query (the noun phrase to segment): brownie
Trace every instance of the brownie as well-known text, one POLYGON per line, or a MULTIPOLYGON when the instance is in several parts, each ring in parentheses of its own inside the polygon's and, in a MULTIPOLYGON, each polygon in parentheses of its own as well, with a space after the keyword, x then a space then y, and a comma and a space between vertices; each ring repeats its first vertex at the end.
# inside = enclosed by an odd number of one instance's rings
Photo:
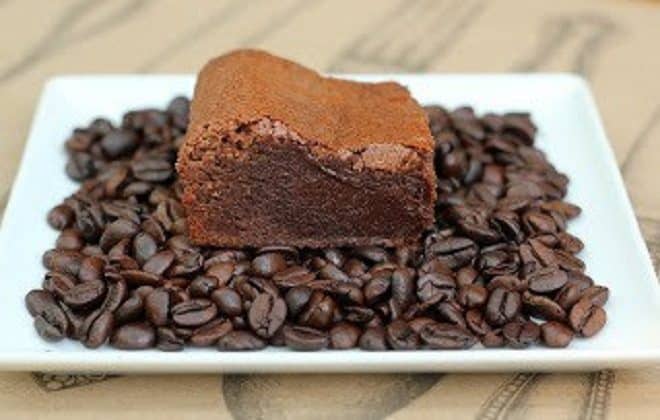
POLYGON ((177 167, 183 187, 182 201, 186 212, 190 237, 195 244, 232 247, 261 246, 276 244, 316 248, 321 247, 374 245, 399 246, 418 241, 423 231, 433 225, 436 182, 433 165, 433 143, 426 114, 405 88, 395 83, 361 83, 326 77, 290 61, 257 50, 239 50, 210 60, 199 74, 192 103, 189 128, 178 156, 177 167))

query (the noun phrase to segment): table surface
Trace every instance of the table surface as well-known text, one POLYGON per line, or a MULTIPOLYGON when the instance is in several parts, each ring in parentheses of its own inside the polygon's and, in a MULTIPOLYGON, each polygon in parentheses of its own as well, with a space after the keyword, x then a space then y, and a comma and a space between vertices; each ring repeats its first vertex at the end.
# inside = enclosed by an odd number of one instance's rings
MULTIPOLYGON (((578 72, 590 81, 631 198, 657 268, 660 257, 660 194, 655 180, 660 162, 660 60, 660 1, 493 0, 313 0, 255 1, 95 0, 46 1, 0 0, 0 193, 3 208, 20 157, 39 92, 49 76, 66 73, 194 73, 210 57, 233 48, 253 46, 267 49, 327 72, 578 72)), ((615 418, 657 419, 660 415, 660 367, 637 371, 608 371, 568 374, 469 374, 128 376, 115 377, 32 373, 0 373, 0 417, 35 418, 178 418, 192 414, 196 418, 359 418, 594 419, 615 418)))

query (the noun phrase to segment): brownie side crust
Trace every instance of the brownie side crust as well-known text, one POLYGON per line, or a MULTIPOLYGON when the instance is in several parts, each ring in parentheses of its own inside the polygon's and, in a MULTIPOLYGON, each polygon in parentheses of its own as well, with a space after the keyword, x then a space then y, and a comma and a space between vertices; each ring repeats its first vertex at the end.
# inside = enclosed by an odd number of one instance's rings
POLYGON ((201 244, 230 247, 281 244, 315 248, 332 246, 371 245, 401 246, 415 241, 434 220, 435 180, 432 163, 433 155, 398 145, 377 145, 353 152, 336 153, 317 143, 304 140, 283 123, 263 118, 226 133, 209 133, 205 139, 199 139, 193 146, 185 143, 179 156, 180 173, 185 185, 183 200, 188 212, 189 230, 192 241, 201 244))

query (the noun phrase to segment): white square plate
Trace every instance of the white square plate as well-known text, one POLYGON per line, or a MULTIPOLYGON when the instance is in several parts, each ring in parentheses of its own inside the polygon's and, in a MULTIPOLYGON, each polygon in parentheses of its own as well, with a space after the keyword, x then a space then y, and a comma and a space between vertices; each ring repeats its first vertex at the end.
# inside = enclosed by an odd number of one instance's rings
POLYGON ((107 346, 98 350, 88 350, 76 342, 46 343, 34 331, 31 318, 24 307, 24 294, 40 285, 44 272, 40 262, 42 253, 53 246, 57 234, 45 222, 45 213, 77 188, 65 175, 63 141, 74 127, 85 124, 98 115, 118 120, 126 110, 143 107, 163 107, 174 95, 192 93, 194 76, 177 76, 73 76, 57 78, 46 84, 0 232, 0 370, 36 370, 124 372, 141 372, 404 371, 432 371, 581 370, 611 367, 635 367, 660 363, 660 298, 657 280, 591 95, 582 79, 567 75, 376 75, 358 77, 364 80, 394 79, 406 85, 422 104, 437 103, 450 107, 469 104, 479 112, 521 110, 530 112, 539 127, 538 145, 558 168, 570 176, 568 199, 584 208, 582 216, 570 224, 569 230, 584 240, 586 247, 582 254, 592 278, 611 289, 611 298, 607 305, 609 320, 603 331, 592 339, 576 340, 566 349, 474 349, 463 351, 365 352, 357 350, 302 353, 279 349, 240 353, 223 353, 210 349, 190 349, 177 353, 150 351, 118 351, 107 346))

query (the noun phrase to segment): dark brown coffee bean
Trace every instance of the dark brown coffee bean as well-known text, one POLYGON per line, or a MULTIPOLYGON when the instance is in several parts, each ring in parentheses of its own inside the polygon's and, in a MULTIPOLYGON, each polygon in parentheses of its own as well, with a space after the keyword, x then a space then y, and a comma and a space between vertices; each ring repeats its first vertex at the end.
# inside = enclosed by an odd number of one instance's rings
POLYGON ((314 291, 310 297, 310 298, 305 309, 298 317, 298 322, 303 325, 315 328, 323 329, 329 326, 333 320, 333 316, 336 305, 332 297, 325 294, 319 291, 314 291))
POLYGON ((357 346, 361 333, 361 329, 355 325, 350 323, 342 322, 332 327, 329 333, 330 341, 330 346, 335 349, 349 349, 357 346))
POLYGON ((259 276, 270 277, 277 273, 286 269, 287 267, 287 263, 285 257, 281 253, 269 252, 270 253, 265 253, 258 256, 252 261, 252 269, 254 273, 259 276))
POLYGON ((419 347, 420 343, 419 335, 404 321, 400 320, 395 320, 386 327, 386 338, 389 345, 396 350, 413 350, 419 347))
POLYGON ((113 159, 130 154, 138 145, 138 140, 137 136, 133 131, 125 130, 114 130, 103 136, 100 142, 103 152, 108 158, 113 159))
POLYGON ((96 171, 92 157, 88 153, 82 152, 77 152, 69 155, 69 159, 65 168, 66 174, 72 179, 76 181, 82 181, 93 176, 96 171))
POLYGON ((63 230, 70 226, 73 222, 75 217, 73 210, 69 206, 63 205, 58 205, 51 209, 47 216, 47 220, 50 226, 58 230, 63 230))
POLYGON ((154 346, 156 341, 156 335, 153 327, 145 322, 137 322, 123 325, 116 329, 110 340, 110 344, 115 348, 127 350, 136 350, 150 348, 154 346))
POLYGON ((218 282, 217 278, 209 276, 198 276, 189 284, 188 291, 191 297, 206 297, 210 296, 213 291, 218 287, 218 282))
POLYGON ((315 275, 306 268, 299 266, 292 266, 273 275, 273 280, 278 287, 283 288, 291 288, 297 286, 301 286, 308 283, 314 279, 315 275))
POLYGON ((49 270, 69 274, 77 278, 80 268, 84 256, 80 253, 76 251, 60 250, 50 250, 43 254, 42 260, 44 267, 49 270))
POLYGON ((467 330, 459 326, 446 323, 429 323, 422 328, 420 332, 420 337, 429 349, 464 349, 472 347, 477 341, 476 337, 467 330))
POLYGON ((216 319, 194 330, 193 334, 190 338, 190 342, 193 346, 202 347, 215 345, 221 337, 232 331, 233 327, 231 322, 229 320, 221 319, 216 319))
POLYGON ((528 278, 528 286, 530 290, 536 293, 549 293, 558 290, 564 286, 568 280, 568 278, 565 271, 550 267, 543 268, 531 274, 528 278))
POLYGON ((162 284, 162 279, 159 275, 144 271, 132 269, 133 270, 122 270, 120 273, 127 283, 129 285, 133 287, 144 286, 146 285, 156 287, 162 284))
POLYGON ((235 273, 236 263, 232 262, 219 262, 210 266, 206 270, 206 275, 216 278, 219 286, 223 286, 227 284, 230 280, 233 274, 235 273))
POLYGON ((541 325, 541 336, 544 344, 549 347, 558 348, 563 348, 568 346, 572 340, 574 335, 573 331, 569 327, 562 323, 555 321, 550 321, 541 325))
POLYGON ((584 337, 591 337, 600 331, 604 326, 606 322, 606 312, 599 306, 594 304, 594 303, 590 297, 584 297, 579 300, 572 308, 569 315, 569 323, 575 332, 584 337))
POLYGON ((55 301, 52 294, 43 290, 32 290, 25 296, 25 303, 28 310, 31 315, 36 318, 41 318, 38 331, 42 337, 52 340, 58 339, 65 336, 69 330, 69 323, 65 314, 55 301))
POLYGON ((283 324, 287 314, 287 307, 285 302, 281 298, 277 298, 267 293, 260 293, 253 302, 248 313, 248 322, 253 331, 259 336, 265 338, 272 337, 275 333, 283 324))
POLYGON ((106 294, 106 285, 102 282, 82 282, 67 290, 62 299, 65 304, 70 307, 75 309, 86 310, 92 309, 99 306, 106 294))
POLYGON ((170 250, 165 250, 157 253, 150 257, 144 264, 142 268, 146 272, 158 275, 158 276, 163 275, 164 272, 171 266, 175 259, 175 254, 170 250))
POLYGON ((155 326, 165 326, 168 322, 168 318, 170 307, 170 295, 165 289, 155 289, 144 298, 144 308, 147 319, 155 326))
POLYGON ((432 319, 433 318, 425 317, 416 317, 407 322, 409 323, 408 324, 413 331, 418 334, 420 334, 422 328, 426 325, 430 323, 434 323, 437 322, 432 319))
POLYGON ((80 234, 76 229, 64 229, 57 238, 55 247, 59 250, 63 250, 76 251, 80 250, 85 244, 84 240, 80 234))
POLYGON ((76 279, 69 275, 63 273, 53 272, 48 272, 45 276, 44 281, 42 285, 43 289, 51 293, 60 299, 62 299, 65 294, 70 288, 74 287, 76 283, 76 279))
POLYGON ((38 334, 40 336, 47 341, 59 341, 65 337, 65 332, 62 330, 60 325, 55 325, 51 323, 42 316, 39 315, 34 318, 34 327, 38 334))
POLYGON ((263 349, 266 345, 266 342, 248 331, 240 330, 234 330, 222 336, 218 341, 218 349, 222 351, 250 351, 263 349))
POLYGON ((115 323, 120 325, 129 322, 137 320, 143 314, 144 308, 144 299, 137 294, 134 295, 125 300, 116 310, 114 313, 115 319, 115 323))
POLYGON ((377 277, 372 279, 368 282, 364 288, 364 297, 367 303, 371 305, 385 298, 385 296, 388 292, 390 288, 391 284, 391 280, 389 276, 387 277, 377 277))
POLYGON ((222 288, 215 290, 211 293, 211 299, 217 306, 221 314, 223 314, 229 317, 233 317, 241 315, 243 310, 243 304, 240 296, 234 289, 227 287, 222 287, 222 288))
POLYGON ((385 331, 382 327, 368 327, 363 333, 360 337, 359 342, 359 346, 362 350, 375 351, 383 351, 388 349, 385 331))
POLYGON ((310 351, 323 349, 328 346, 328 335, 324 332, 310 327, 294 326, 290 326, 286 325, 283 329, 284 338, 286 346, 294 350, 301 351, 310 351))
POLYGON ((465 315, 465 319, 466 327, 476 335, 482 337, 491 331, 491 328, 486 321, 484 315, 482 311, 478 309, 472 309, 467 311, 465 315))
POLYGON ((602 286, 592 286, 583 290, 582 293, 581 298, 586 298, 590 300, 594 305, 603 307, 609 299, 609 288, 602 286))
POLYGON ((463 267, 456 272, 456 276, 455 281, 457 287, 460 287, 472 284, 478 280, 479 274, 477 270, 470 266, 465 266, 467 267, 463 267))
POLYGON ((521 298, 519 293, 502 288, 497 288, 491 292, 485 310, 486 321, 491 325, 496 326, 502 326, 516 317, 520 311, 521 307, 521 298))
POLYGON ((145 232, 139 232, 135 237, 133 241, 133 254, 135 258, 140 265, 144 265, 151 257, 155 255, 158 250, 158 245, 156 241, 152 236, 145 232))
POLYGON ((133 161, 131 164, 131 170, 136 179, 148 182, 163 182, 169 180, 174 173, 174 171, 171 163, 165 160, 159 159, 143 159, 141 160, 133 161))
MULTIPOLYGON (((391 280, 391 297, 400 312, 402 312, 415 301, 415 288, 416 287, 414 279, 415 275, 415 270, 408 268, 398 268, 392 273, 391 280)), ((354 303, 359 304, 359 301, 354 303)))
POLYGON ((581 272, 585 270, 586 266, 584 262, 570 253, 563 250, 555 250, 555 258, 557 263, 563 270, 570 271, 577 271, 581 272))
POLYGON ((104 272, 106 264, 105 260, 101 257, 97 256, 90 256, 83 259, 80 266, 79 271, 78 277, 81 282, 87 282, 102 281, 104 276, 104 272))
POLYGON ((559 246, 564 250, 572 254, 576 254, 580 252, 584 247, 583 242, 578 238, 566 232, 561 232, 557 234, 557 236, 559 242, 559 246))
POLYGON ((475 284, 470 284, 460 288, 457 295, 457 302, 463 307, 468 309, 483 306, 486 302, 488 298, 488 293, 487 289, 483 286, 475 284))
POLYGON ((427 258, 437 258, 452 269, 460 268, 472 260, 477 255, 477 246, 473 241, 467 238, 457 237, 454 237, 443 240, 441 240, 430 245, 426 250, 427 258))
POLYGON ((524 309, 529 315, 546 320, 551 320, 562 321, 566 319, 566 311, 555 301, 546 296, 531 294, 533 293, 525 292, 522 297, 524 309))
POLYGON ((522 322, 514 321, 506 324, 503 328, 502 333, 505 341, 510 347, 518 349, 528 347, 528 346, 537 342, 540 336, 540 327, 531 321, 522 322))
POLYGON ((122 240, 131 238, 139 232, 139 226, 131 221, 124 219, 119 219, 107 225, 99 241, 99 244, 103 250, 108 251, 115 245, 122 240))
POLYGON ((159 350, 171 352, 172 351, 179 351, 183 350, 184 344, 184 339, 178 337, 173 329, 166 327, 158 327, 156 332, 157 336, 157 343, 156 345, 159 350))
POLYGON ((528 285, 527 281, 521 279, 516 276, 512 275, 502 275, 500 276, 493 277, 487 285, 487 289, 491 291, 497 288, 502 288, 513 291, 523 292, 527 289, 528 285))
POLYGON ((198 298, 176 304, 172 307, 171 312, 173 321, 179 326, 186 327, 197 327, 207 323, 217 315, 218 310, 216 305, 211 300, 198 298))
POLYGON ((563 201, 557 200, 552 201, 548 201, 541 204, 541 208, 544 210, 557 212, 567 219, 571 219, 577 217, 581 213, 581 209, 577 206, 563 201))
POLYGON ((456 290, 455 282, 452 276, 441 272, 433 272, 426 274, 420 275, 417 281, 417 296, 420 301, 430 304, 442 300, 452 299, 454 297, 456 290))
POLYGON ((107 311, 103 311, 91 324, 87 333, 87 337, 84 341, 84 345, 89 348, 98 348, 106 342, 110 336, 114 327, 114 318, 111 312, 107 311))

